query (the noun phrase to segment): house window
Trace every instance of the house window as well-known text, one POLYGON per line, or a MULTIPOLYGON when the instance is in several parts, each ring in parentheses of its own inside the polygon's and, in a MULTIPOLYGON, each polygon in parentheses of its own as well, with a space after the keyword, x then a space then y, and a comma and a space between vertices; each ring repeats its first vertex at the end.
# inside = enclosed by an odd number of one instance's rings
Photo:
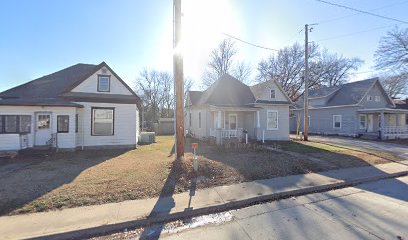
POLYGON ((333 128, 341 128, 342 115, 333 115, 333 128))
POLYGON ((92 135, 101 136, 109 136, 114 135, 114 108, 92 108, 92 135))
POLYGON ((267 114, 267 129, 270 130, 278 129, 278 112, 276 111, 268 111, 267 114))
POLYGON ((58 115, 57 118, 57 132, 60 133, 68 133, 69 131, 69 116, 67 115, 58 115))
POLYGON ((367 116, 365 115, 360 115, 359 118, 359 128, 362 129, 366 129, 367 123, 367 116))
POLYGON ((367 101, 373 101, 373 96, 369 95, 367 97, 367 101))
POLYGON ((108 75, 99 75, 98 78, 98 92, 110 92, 110 76, 108 75))
POLYGON ((193 114, 189 113, 189 127, 192 127, 192 115, 193 114))
POLYGON ((0 133, 30 133, 31 131, 31 116, 29 115, 0 115, 0 133))
POLYGON ((380 102, 380 96, 375 96, 375 102, 380 102))
POLYGON ((310 121, 311 117, 310 119, 310 114, 308 117, 308 126, 310 127, 311 122, 310 121))
POLYGON ((199 119, 199 128, 201 128, 201 112, 198 113, 198 119, 199 117, 198 121, 199 119))
POLYGON ((20 115, 19 118, 19 132, 22 133, 30 133, 31 131, 31 116, 29 115, 20 115))
POLYGON ((18 131, 18 116, 16 115, 7 115, 3 118, 5 119, 4 124, 5 125, 4 127, 5 133, 17 133, 18 131))
POLYGON ((405 119, 406 125, 408 125, 408 115, 407 113, 405 119))
POLYGON ((49 129, 50 125, 50 115, 38 115, 38 119, 37 126, 38 129, 49 129))
POLYGON ((275 90, 271 89, 273 90, 270 90, 270 97, 271 99, 275 99, 275 90))
POLYGON ((75 116, 75 132, 78 132, 79 122, 79 116, 77 113, 75 116))

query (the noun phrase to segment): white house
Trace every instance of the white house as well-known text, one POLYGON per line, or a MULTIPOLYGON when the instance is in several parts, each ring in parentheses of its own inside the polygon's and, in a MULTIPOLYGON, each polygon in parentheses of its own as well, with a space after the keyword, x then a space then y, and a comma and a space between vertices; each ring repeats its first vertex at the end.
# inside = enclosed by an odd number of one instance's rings
POLYGON ((249 87, 226 73, 221 77, 205 91, 189 91, 187 97, 185 113, 186 120, 185 121, 186 129, 189 133, 198 138, 215 138, 218 143, 222 143, 224 139, 233 140, 242 140, 244 132, 247 132, 249 138, 253 140, 289 140, 289 107, 292 103, 290 99, 285 92, 277 82, 272 80, 249 87))
POLYGON ((54 147, 60 149, 78 149, 100 147, 126 147, 135 148, 137 143, 138 127, 138 106, 141 100, 124 81, 104 62, 98 65, 86 64, 77 64, 18 86, 0 93, 0 150, 17 150, 25 148, 42 147, 54 147))

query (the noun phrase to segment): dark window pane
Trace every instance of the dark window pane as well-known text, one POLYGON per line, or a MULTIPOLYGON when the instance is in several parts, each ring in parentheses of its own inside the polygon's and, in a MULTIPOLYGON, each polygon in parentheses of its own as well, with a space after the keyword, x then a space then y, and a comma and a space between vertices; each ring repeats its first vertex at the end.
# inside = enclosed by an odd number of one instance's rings
POLYGON ((3 116, 0 115, 0 133, 3 132, 3 116))
POLYGON ((78 116, 79 118, 78 114, 76 114, 75 119, 75 132, 78 132, 78 126, 79 122, 78 121, 78 116))
POLYGON ((60 115, 58 116, 57 117, 57 132, 68 132, 69 130, 69 116, 67 115, 60 115))
POLYGON ((20 115, 22 116, 18 116, 20 117, 20 121, 19 132, 24 133, 30 133, 31 131, 31 116, 27 115, 20 115))
POLYGON ((6 115, 5 118, 5 132, 10 133, 16 133, 17 131, 17 116, 15 115, 6 115))

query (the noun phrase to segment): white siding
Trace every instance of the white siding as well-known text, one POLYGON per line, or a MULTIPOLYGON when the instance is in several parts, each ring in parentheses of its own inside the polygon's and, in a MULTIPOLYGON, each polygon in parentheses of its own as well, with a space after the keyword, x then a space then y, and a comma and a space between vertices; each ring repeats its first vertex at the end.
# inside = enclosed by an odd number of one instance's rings
MULTIPOLYGON (((58 133, 58 148, 76 148, 75 117, 76 109, 73 107, 47 107, 25 106, 0 106, 0 115, 31 115, 31 132, 27 134, 28 138, 28 147, 34 147, 35 123, 35 112, 51 112, 51 125, 52 133, 57 133, 57 115, 69 115, 69 133, 58 133)), ((20 145, 19 138, 12 135, 19 135, 17 134, 0 134, 3 140, 9 136, 9 142, 5 145, 1 144, 2 139, 0 142, 0 150, 2 150, 4 146, 10 150, 16 150, 20 149, 20 145)))
POLYGON ((138 113, 137 109, 136 104, 126 104, 104 103, 100 103, 78 102, 85 107, 78 111, 79 116, 79 130, 77 139, 78 141, 78 146, 94 146, 117 145, 136 145, 137 141, 137 133, 138 129, 137 124, 138 113), (91 108, 94 107, 109 107, 114 108, 114 136, 92 136, 91 131, 92 117, 91 108))
POLYGON ((269 81, 262 84, 265 84, 261 86, 263 86, 262 91, 258 90, 257 91, 257 99, 266 100, 283 101, 287 101, 287 98, 277 85, 275 81, 269 81), (271 89, 275 90, 275 98, 273 99, 271 99, 270 91, 271 89))
POLYGON ((92 76, 85 80, 80 84, 78 86, 71 90, 71 92, 81 92, 94 93, 113 94, 117 94, 132 95, 132 93, 113 75, 109 70, 104 67, 98 71, 92 75, 92 76), (110 92, 99 92, 97 91, 98 81, 98 75, 110 75, 110 92))

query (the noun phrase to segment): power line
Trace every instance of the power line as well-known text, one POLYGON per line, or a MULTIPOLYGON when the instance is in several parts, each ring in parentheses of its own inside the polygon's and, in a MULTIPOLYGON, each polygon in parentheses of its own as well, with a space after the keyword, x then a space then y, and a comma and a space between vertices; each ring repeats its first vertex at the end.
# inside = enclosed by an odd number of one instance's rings
POLYGON ((338 7, 343 8, 357 12, 373 16, 388 20, 395 21, 401 23, 408 24, 408 22, 406 21, 401 20, 394 18, 389 17, 377 14, 362 10, 361 10, 354 8, 339 4, 326 1, 322 0, 314 0, 316 1, 330 5, 338 7))
POLYGON ((321 39, 314 42, 320 42, 330 40, 341 38, 342 38, 355 35, 372 31, 387 28, 395 25, 386 25, 388 26, 383 26, 369 29, 355 32, 350 33, 336 36, 323 39, 321 39))
POLYGON ((239 38, 226 33, 221 33, 224 35, 230 38, 232 38, 239 41, 252 46, 255 47, 267 50, 274 51, 279 51, 279 50, 267 47, 262 46, 252 43, 249 42, 241 39, 239 38))
MULTIPOLYGON (((328 23, 339 20, 354 16, 361 14, 359 11, 358 13, 350 14, 345 16, 339 17, 334 18, 325 20, 319 22, 319 24, 323 24, 328 23)), ((401 2, 401 1, 393 3, 394 4, 389 4, 384 6, 369 10, 372 11, 374 11, 390 7, 401 4, 407 3, 408 1, 404 0, 404 1, 401 2)))

